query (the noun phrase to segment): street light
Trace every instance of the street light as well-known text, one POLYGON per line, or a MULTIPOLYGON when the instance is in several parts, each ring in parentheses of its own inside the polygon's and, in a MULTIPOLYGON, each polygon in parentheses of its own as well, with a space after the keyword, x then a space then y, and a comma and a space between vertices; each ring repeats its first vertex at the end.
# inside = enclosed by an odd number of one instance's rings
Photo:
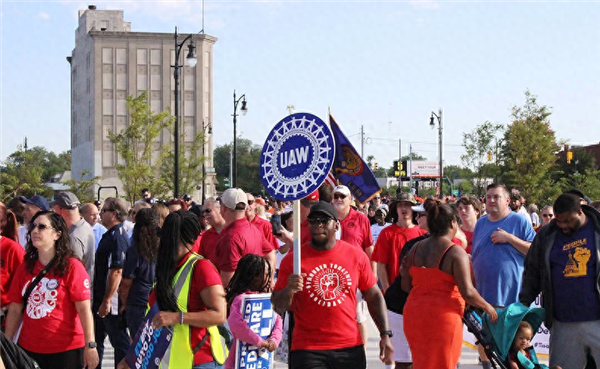
POLYGON ((443 134, 442 136, 443 128, 443 110, 440 108, 437 115, 433 111, 431 112, 430 125, 432 129, 435 127, 435 122, 434 117, 437 118, 438 123, 439 143, 439 176, 440 196, 441 199, 442 192, 443 170, 443 134))
POLYGON ((179 133, 179 96, 180 84, 179 80, 180 74, 180 68, 184 66, 179 64, 179 59, 181 51, 186 41, 190 40, 188 47, 188 53, 186 57, 187 65, 193 68, 197 65, 197 60, 194 42, 192 38, 192 34, 188 35, 180 44, 178 41, 178 34, 177 27, 175 27, 175 32, 174 36, 175 44, 175 63, 170 67, 174 68, 174 80, 175 84, 174 91, 175 104, 174 111, 175 109, 174 146, 174 181, 173 198, 179 198, 179 140, 180 142, 179 133))
POLYGON ((248 110, 247 105, 245 94, 244 94, 238 99, 236 99, 236 93, 234 89, 233 98, 234 103, 233 124, 233 142, 232 167, 232 177, 230 183, 232 188, 237 188, 237 135, 236 131, 237 115, 237 108, 241 100, 242 104, 240 110, 245 117, 248 110))
MULTIPOLYGON (((206 177, 205 168, 205 159, 206 161, 205 152, 205 147, 206 137, 203 137, 202 152, 202 172, 203 176, 202 183, 202 203, 203 205, 206 199, 205 192, 205 181, 206 177)), ((208 130, 207 134, 212 134, 212 126, 209 122, 207 125, 204 125, 204 120, 203 122, 203 132, 206 132, 207 128, 208 130)))

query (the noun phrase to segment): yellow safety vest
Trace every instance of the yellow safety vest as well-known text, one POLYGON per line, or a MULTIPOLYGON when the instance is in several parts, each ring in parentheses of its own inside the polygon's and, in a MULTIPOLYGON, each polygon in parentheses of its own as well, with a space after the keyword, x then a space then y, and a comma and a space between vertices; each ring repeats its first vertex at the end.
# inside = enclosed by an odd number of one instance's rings
MULTIPOLYGON (((186 324, 175 324, 173 327, 173 335, 171 343, 161 361, 160 368, 164 369, 169 368, 183 369, 192 368, 194 357, 194 353, 191 346, 191 327, 186 324)), ((174 292, 180 310, 185 313, 188 312, 188 300, 191 277, 191 272, 195 263, 203 257, 193 253, 177 273, 173 281, 174 285, 174 292)), ((217 326, 212 326, 207 328, 210 339, 213 357, 218 364, 222 365, 225 361, 228 354, 228 350, 222 343, 220 335, 217 326)))

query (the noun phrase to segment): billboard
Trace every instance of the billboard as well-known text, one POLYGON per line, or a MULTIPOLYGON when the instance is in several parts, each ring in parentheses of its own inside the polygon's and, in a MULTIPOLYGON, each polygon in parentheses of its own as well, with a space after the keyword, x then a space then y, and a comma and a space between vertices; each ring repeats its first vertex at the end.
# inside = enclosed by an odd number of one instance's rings
POLYGON ((434 161, 412 161, 412 169, 410 162, 408 164, 413 178, 439 178, 439 163, 434 161))

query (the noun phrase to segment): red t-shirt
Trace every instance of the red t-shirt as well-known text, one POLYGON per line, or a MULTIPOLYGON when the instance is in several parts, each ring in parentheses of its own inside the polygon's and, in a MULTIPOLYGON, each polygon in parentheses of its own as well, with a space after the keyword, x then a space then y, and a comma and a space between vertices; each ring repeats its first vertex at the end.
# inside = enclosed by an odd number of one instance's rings
POLYGON ((250 223, 257 227, 263 234, 266 240, 272 245, 274 250, 277 250, 279 247, 279 242, 275 237, 272 232, 272 226, 270 222, 256 215, 250 223))
MULTIPOLYGON (((369 259, 363 251, 339 239, 333 249, 326 251, 319 251, 307 244, 302 245, 301 258, 301 272, 307 275, 304 281, 304 290, 295 294, 290 307, 290 311, 294 312, 295 326, 293 331, 292 350, 328 350, 354 347, 363 343, 356 320, 356 292, 357 288, 364 292, 376 284, 377 280, 371 269, 369 259)), ((283 258, 280 268, 278 279, 274 291, 282 290, 286 287, 289 275, 293 273, 293 256, 289 254, 283 258)))
MULTIPOLYGON (((207 310, 201 298, 201 292, 208 287, 222 284, 220 276, 214 265, 207 260, 201 259, 195 263, 192 273, 188 298, 188 312, 197 312, 207 310)), ((210 339, 207 340, 194 356, 194 365, 214 361, 210 346, 210 339)), ((196 327, 190 326, 191 330, 190 338, 192 351, 207 333, 205 328, 196 327)), ((149 296, 149 305, 152 306, 156 301, 155 291, 153 289, 149 296)), ((179 270, 191 254, 189 253, 176 265, 179 270)))
POLYGON ((21 245, 9 238, 0 236, 0 304, 3 308, 9 304, 8 295, 13 278, 20 264, 22 265, 25 252, 21 245))
POLYGON ((219 234, 214 228, 210 228, 210 229, 204 232, 202 236, 202 240, 200 242, 199 249, 198 253, 216 265, 216 245, 219 234))
POLYGON ((301 244, 310 243, 312 239, 311 234, 309 228, 309 224, 307 219, 305 219, 305 220, 301 222, 301 228, 300 226, 301 231, 300 235, 301 239, 301 244))
MULTIPOLYGON (((23 324, 18 343, 22 348, 36 353, 47 354, 62 352, 85 347, 85 339, 83 329, 74 302, 90 300, 90 281, 84 265, 78 260, 74 258, 69 258, 69 271, 60 278, 53 273, 54 268, 40 281, 29 296, 28 303, 22 318, 23 324)), ((27 271, 24 263, 20 265, 14 277, 8 297, 11 302, 23 304, 23 296, 28 286, 45 267, 37 261, 31 274, 27 271)))
POLYGON ((426 233, 428 233, 417 226, 409 228, 400 227, 395 223, 383 229, 382 229, 377 240, 372 256, 372 261, 379 262, 385 264, 389 283, 391 284, 398 275, 399 273, 399 255, 406 242, 410 240, 426 233))
POLYGON ((370 227, 370 223, 367 216, 351 208, 350 211, 344 219, 340 221, 341 227, 341 240, 345 241, 364 250, 365 249, 373 245, 374 243, 370 227))
POLYGON ((468 254, 470 255, 472 250, 473 236, 474 232, 471 232, 463 230, 464 235, 465 234, 467 242, 467 246, 465 250, 467 253, 468 254))
POLYGON ((262 256, 266 255, 272 251, 273 247, 265 238, 260 230, 248 222, 245 217, 236 221, 224 228, 218 238, 216 246, 215 255, 216 265, 219 271, 226 272, 233 272, 237 267, 239 260, 244 256, 248 254, 254 254, 262 256))
POLYGON ((202 237, 203 237, 203 233, 200 233, 200 234, 197 238, 193 246, 192 247, 191 251, 195 253, 199 254, 200 245, 202 237))

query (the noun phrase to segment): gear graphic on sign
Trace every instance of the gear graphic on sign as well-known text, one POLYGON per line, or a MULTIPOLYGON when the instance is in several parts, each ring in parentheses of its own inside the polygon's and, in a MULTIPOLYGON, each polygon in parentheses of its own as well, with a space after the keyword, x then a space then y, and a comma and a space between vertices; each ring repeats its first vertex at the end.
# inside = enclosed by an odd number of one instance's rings
POLYGON ((296 200, 307 196, 319 187, 329 172, 333 163, 334 155, 334 141, 329 127, 319 118, 309 113, 296 113, 285 118, 274 127, 267 138, 262 151, 260 164, 261 180, 271 195, 280 200, 296 200))

